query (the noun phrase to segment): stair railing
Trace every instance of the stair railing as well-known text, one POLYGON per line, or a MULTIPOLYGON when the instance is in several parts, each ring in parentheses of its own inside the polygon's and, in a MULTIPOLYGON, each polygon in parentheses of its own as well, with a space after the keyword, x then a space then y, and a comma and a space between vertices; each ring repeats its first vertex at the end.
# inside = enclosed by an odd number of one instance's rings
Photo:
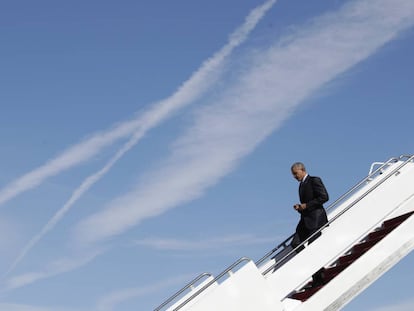
MULTIPOLYGON (((382 165, 372 172, 372 166, 368 176, 364 178, 356 184, 332 203, 326 208, 327 211, 331 210, 335 207, 342 202, 358 189, 364 185, 368 182, 373 180, 374 176, 378 174, 382 174, 384 170, 390 165, 398 161, 398 158, 393 157, 386 161, 382 165)), ((281 252, 287 247, 289 246, 288 242, 293 238, 294 234, 292 234, 286 239, 278 245, 273 249, 267 253, 255 263, 258 267, 260 265, 268 258, 281 248, 282 248, 275 256, 281 252)), ((379 164, 378 162, 375 163, 379 164)))
MULTIPOLYGON (((246 261, 251 261, 251 259, 246 257, 242 257, 227 268, 217 276, 202 287, 184 301, 173 310, 174 311, 181 309, 183 307, 192 300, 199 295, 205 290, 227 274, 230 276, 233 274, 232 270, 236 267, 242 263, 246 261)), ((182 293, 185 289, 183 289, 178 292, 168 299, 169 302, 166 302, 161 305, 156 309, 153 311, 159 311, 163 307, 170 303, 170 302, 182 293)))
POLYGON ((154 309, 154 311, 158 311, 162 309, 169 304, 176 298, 178 297, 188 289, 193 289, 195 284, 200 280, 205 277, 212 277, 212 274, 206 272, 199 275, 182 288, 161 304, 161 305, 154 309))
MULTIPOLYGON (((385 177, 372 187, 365 192, 346 207, 340 212, 331 219, 323 226, 295 248, 293 249, 280 259, 279 259, 263 272, 262 274, 265 275, 275 268, 278 264, 282 262, 294 254, 313 238, 315 238, 324 229, 340 217, 369 194, 377 188, 392 176, 395 174, 403 167, 414 159, 414 155, 409 156, 403 155, 399 157, 399 159, 408 158, 404 162, 399 165, 389 173, 385 177)), ((382 167, 391 161, 397 162, 395 158, 392 158, 370 175, 362 181, 356 186, 354 188, 366 181, 370 177, 374 174, 380 171, 382 167)), ((336 204, 341 199, 337 199, 332 205, 336 204)), ((344 195, 340 197, 342 198, 348 195, 344 195)), ((348 194, 351 190, 347 192, 348 194)))

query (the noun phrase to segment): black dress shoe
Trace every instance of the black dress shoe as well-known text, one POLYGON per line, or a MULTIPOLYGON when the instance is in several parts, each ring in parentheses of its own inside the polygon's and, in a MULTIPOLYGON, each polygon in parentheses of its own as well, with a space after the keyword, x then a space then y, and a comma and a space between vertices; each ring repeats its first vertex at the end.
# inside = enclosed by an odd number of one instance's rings
POLYGON ((317 271, 313 276, 312 274, 312 287, 318 287, 323 285, 327 282, 324 281, 325 274, 325 270, 326 269, 322 268, 321 269, 317 271))
POLYGON ((314 288, 319 287, 324 285, 326 283, 322 280, 316 280, 318 281, 313 281, 311 285, 311 288, 314 288))

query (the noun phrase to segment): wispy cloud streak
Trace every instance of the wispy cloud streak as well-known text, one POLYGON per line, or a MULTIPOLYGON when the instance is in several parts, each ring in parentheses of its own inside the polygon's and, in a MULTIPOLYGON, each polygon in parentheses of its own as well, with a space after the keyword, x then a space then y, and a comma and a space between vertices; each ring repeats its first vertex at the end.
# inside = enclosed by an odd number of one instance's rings
POLYGON ((79 309, 73 309, 54 307, 41 307, 28 305, 9 303, 0 303, 0 310, 13 311, 83 311, 79 309))
MULTIPOLYGON (((194 274, 185 274, 183 275, 157 282, 153 284, 145 286, 119 289, 108 293, 96 302, 95 306, 81 309, 78 308, 74 309, 55 307, 42 307, 9 303, 0 303, 0 310, 15 311, 80 311, 84 310, 93 311, 109 311, 116 310, 117 306, 130 300, 136 299, 140 297, 147 297, 147 296, 161 291, 167 288, 181 284, 194 276, 194 274)), ((25 277, 30 278, 30 275, 25 277)))
POLYGON ((136 189, 110 202, 103 211, 91 216, 77 225, 74 235, 77 242, 87 244, 101 241, 124 232, 149 217, 154 217, 176 206, 200 197, 207 188, 216 183, 233 169, 242 158, 254 150, 256 146, 283 123, 304 100, 334 78, 371 55, 401 32, 414 24, 414 3, 409 0, 366 0, 350 2, 337 11, 323 16, 306 25, 261 53, 255 53, 250 66, 233 86, 227 88, 219 99, 198 113, 193 127, 175 143, 171 157, 156 171, 139 184, 136 189))
POLYGON ((104 148, 112 144, 118 140, 129 136, 136 132, 144 132, 156 126, 175 112, 180 109, 191 103, 206 91, 211 85, 215 81, 215 77, 219 74, 220 68, 227 56, 238 46, 245 41, 248 36, 268 10, 275 4, 277 0, 269 0, 252 10, 245 20, 243 24, 232 33, 229 38, 228 43, 210 58, 205 61, 196 72, 194 72, 188 80, 183 83, 173 95, 153 105, 152 109, 132 120, 124 122, 105 132, 96 134, 80 143, 71 147, 55 158, 17 179, 0 190, 0 205, 15 197, 21 193, 36 187, 48 178, 56 175, 75 166, 85 162, 97 154, 104 148))
POLYGON ((148 295, 153 293, 158 292, 163 289, 170 286, 174 286, 183 282, 187 280, 194 275, 183 275, 178 277, 169 279, 147 286, 143 287, 127 288, 119 290, 113 292, 108 294, 97 303, 97 311, 110 311, 115 310, 115 307, 121 303, 125 302, 125 301, 148 295))
POLYGON ((116 162, 128 151, 132 148, 143 135, 143 131, 140 132, 136 132, 130 140, 108 161, 104 167, 84 180, 80 186, 73 192, 69 200, 64 205, 46 224, 39 233, 37 233, 21 251, 18 256, 13 262, 6 273, 6 275, 10 274, 29 252, 47 233, 53 229, 56 225, 87 190, 107 173, 116 162))
POLYGON ((80 143, 69 148, 60 154, 60 155, 12 182, 0 190, 0 205, 1 205, 20 194, 39 185, 45 180, 75 166, 83 163, 99 153, 103 148, 126 136, 130 135, 134 131, 142 124, 142 120, 136 119, 124 123, 106 132, 96 134, 80 143))
MULTIPOLYGON (((203 63, 199 70, 194 73, 171 97, 161 102, 145 113, 139 119, 124 124, 109 133, 103 135, 100 140, 100 144, 93 143, 89 148, 94 149, 88 153, 79 151, 80 156, 76 156, 77 162, 72 159, 71 163, 74 165, 85 158, 97 153, 102 147, 113 142, 113 140, 119 138, 128 133, 128 131, 135 130, 131 138, 117 152, 106 164, 103 168, 86 178, 78 188, 74 191, 69 199, 64 205, 48 222, 37 235, 36 234, 22 250, 9 268, 7 273, 11 272, 40 240, 46 234, 57 224, 86 191, 105 175, 120 158, 139 142, 146 132, 164 120, 171 114, 178 109, 190 103, 199 96, 213 83, 217 73, 227 56, 232 52, 234 48, 241 44, 247 37, 267 11, 273 6, 276 0, 271 0, 252 10, 246 18, 244 23, 230 36, 229 41, 223 48, 212 57, 203 63)), ((35 173, 30 173, 19 182, 15 186, 11 185, 9 190, 4 190, 4 196, 0 191, 0 204, 6 200, 30 187, 35 186, 45 178, 57 173, 64 169, 70 168, 68 166, 56 165, 56 163, 61 163, 63 159, 67 159, 74 155, 75 151, 70 151, 59 160, 54 160, 50 168, 43 167, 35 173)), ((88 142, 86 142, 74 148, 77 149, 88 149, 88 142)), ((93 142, 99 138, 96 137, 89 141, 93 142)))
POLYGON ((144 246, 160 250, 189 251, 210 251, 213 249, 225 249, 229 247, 244 245, 255 245, 263 243, 275 242, 275 237, 267 238, 261 238, 246 234, 241 235, 232 235, 202 240, 188 240, 165 238, 147 238, 134 241, 134 245, 144 246))
POLYGON ((5 292, 31 284, 37 281, 55 276, 60 274, 69 272, 77 269, 89 263, 102 253, 106 251, 105 249, 101 249, 97 250, 94 250, 77 256, 72 258, 63 258, 50 263, 44 271, 36 272, 31 272, 11 277, 5 281, 5 285, 2 291, 5 292))

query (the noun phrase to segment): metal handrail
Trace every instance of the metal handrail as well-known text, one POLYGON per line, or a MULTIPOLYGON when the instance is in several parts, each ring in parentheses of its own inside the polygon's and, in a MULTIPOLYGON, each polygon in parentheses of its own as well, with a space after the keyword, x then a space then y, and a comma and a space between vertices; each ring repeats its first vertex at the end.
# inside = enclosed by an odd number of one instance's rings
POLYGON ((385 163, 381 162, 373 162, 370 167, 369 174, 371 174, 373 170, 376 165, 382 165, 385 163))
POLYGON ((372 177, 378 173, 383 173, 382 169, 386 166, 390 165, 390 163, 394 163, 398 162, 398 158, 394 157, 389 159, 389 160, 385 162, 373 172, 368 175, 368 176, 364 178, 344 194, 342 195, 327 207, 327 210, 330 210, 341 202, 346 198, 352 193, 367 182, 368 181, 372 181, 372 177))
MULTIPOLYGON (((293 249, 282 258, 276 262, 261 274, 265 275, 277 266, 277 264, 284 261, 302 247, 310 240, 318 235, 321 231, 327 227, 346 212, 364 198, 370 193, 382 184, 401 169, 403 167, 414 159, 414 155, 409 156, 400 156, 399 160, 400 159, 409 157, 406 160, 375 185, 360 196, 330 220, 326 224, 320 228, 304 241, 295 248, 293 249)), ((371 177, 375 172, 370 175, 371 177)), ((380 168, 375 171, 377 172, 380 168)))
POLYGON ((154 311, 158 311, 170 303, 176 298, 182 294, 182 293, 188 289, 193 287, 193 285, 201 279, 207 276, 207 277, 211 277, 213 275, 209 273, 207 273, 206 272, 199 275, 191 281, 185 286, 174 294, 169 298, 161 304, 161 305, 154 309, 154 311))
POLYGON ((246 257, 241 257, 240 259, 235 262, 222 272, 216 277, 205 285, 199 290, 179 305, 172 311, 174 311, 179 310, 193 299, 199 295, 210 286, 220 279, 226 274, 228 273, 237 266, 241 263, 245 261, 251 261, 251 259, 246 257))

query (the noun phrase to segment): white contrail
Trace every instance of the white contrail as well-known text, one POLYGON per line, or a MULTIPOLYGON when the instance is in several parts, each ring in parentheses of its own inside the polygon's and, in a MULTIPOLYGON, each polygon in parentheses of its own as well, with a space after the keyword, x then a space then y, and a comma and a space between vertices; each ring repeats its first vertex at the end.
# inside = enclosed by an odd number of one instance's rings
MULTIPOLYGON (((200 69, 195 72, 190 79, 183 84, 176 93, 169 98, 161 102, 145 113, 134 124, 139 124, 138 128, 127 143, 108 161, 104 167, 84 180, 80 186, 73 192, 71 197, 64 205, 48 222, 39 233, 35 235, 23 249, 11 265, 6 274, 9 274, 46 233, 50 231, 64 216, 78 199, 94 184, 106 174, 116 162, 138 142, 145 134, 149 130, 164 120, 176 110, 188 104, 197 97, 204 92, 206 88, 214 82, 215 71, 218 71, 220 66, 233 49, 242 43, 264 15, 276 2, 276 0, 270 0, 252 10, 246 18, 244 23, 231 35, 227 44, 223 47, 212 57, 203 63, 200 69)), ((128 127, 124 125, 123 128, 134 128, 131 122, 128 127)), ((14 193, 17 194, 17 187, 14 193)), ((0 195, 0 205, 1 203, 1 193, 0 195)), ((116 130, 117 134, 120 131, 116 130)), ((119 135, 112 135, 118 137, 119 135)))
POLYGON ((169 279, 150 285, 143 287, 127 288, 112 292, 108 294, 97 302, 97 311, 110 311, 114 310, 117 305, 126 301, 139 297, 145 297, 153 293, 158 292, 166 287, 174 286, 188 280, 190 278, 195 276, 193 275, 188 274, 169 279))
POLYGON ((194 126, 175 144, 172 156, 133 191, 110 202, 104 210, 81 221, 75 228, 74 235, 76 243, 88 245, 122 233, 147 218, 156 216, 172 208, 201 196, 205 190, 231 171, 242 158, 254 150, 257 145, 282 124, 293 112, 297 106, 328 82, 374 53, 386 43, 396 38, 398 34, 414 24, 414 2, 410 0, 365 0, 349 2, 336 12, 324 15, 305 26, 260 54, 256 51, 254 60, 238 81, 209 107, 201 111, 197 117, 194 126))
POLYGON ((153 108, 141 117, 120 124, 112 129, 102 133, 99 133, 84 141, 66 150, 62 154, 43 165, 24 175, 0 190, 0 205, 20 194, 39 185, 46 179, 88 160, 109 145, 120 139, 128 136, 138 130, 147 130, 158 125, 162 121, 179 109, 189 104, 209 88, 214 81, 214 76, 218 74, 219 68, 225 59, 234 49, 244 41, 260 20, 266 13, 278 0, 269 0, 252 10, 245 20, 243 24, 230 35, 228 43, 215 54, 204 62, 197 71, 193 73, 189 79, 183 83, 173 95, 154 105, 153 108))
MULTIPOLYGON (((73 309, 54 307, 43 307, 27 305, 23 304, 5 303, 0 303, 0 310, 13 311, 83 311, 79 309, 73 309)), ((92 310, 87 310, 89 311, 91 311, 92 310)), ((82 310, 85 311, 87 311, 86 310, 82 310)))
POLYGON ((94 250, 90 250, 86 253, 81 254, 71 258, 62 258, 51 263, 46 267, 44 271, 39 272, 35 272, 25 273, 20 275, 14 276, 6 280, 5 285, 1 292, 5 292, 31 284, 37 281, 55 276, 60 274, 69 272, 77 269, 89 263, 93 260, 99 255, 106 251, 106 249, 96 249, 94 250))
POLYGON ((69 148, 60 154, 60 155, 12 182, 0 190, 0 205, 1 205, 20 194, 39 185, 46 179, 77 165, 81 164, 97 154, 105 147, 124 137, 129 135, 141 125, 140 119, 136 119, 124 123, 106 132, 96 134, 80 143, 69 148))
POLYGON ((159 250, 191 251, 204 251, 211 252, 211 250, 221 250, 230 248, 236 246, 256 245, 266 243, 273 242, 278 239, 273 236, 264 238, 257 237, 247 234, 243 234, 239 235, 222 236, 215 238, 211 238, 203 240, 184 240, 168 238, 147 238, 134 241, 134 245, 144 246, 159 250))
POLYGON ((11 273, 14 269, 34 246, 40 241, 43 236, 53 229, 55 225, 59 222, 70 209, 77 200, 94 184, 107 173, 114 164, 129 150, 130 150, 143 135, 143 131, 139 132, 136 132, 130 140, 108 161, 104 167, 95 173, 86 178, 82 183, 72 194, 70 198, 58 212, 56 212, 53 216, 42 229, 42 230, 33 237, 25 246, 21 251, 18 256, 13 262, 7 271, 6 276, 11 273))

